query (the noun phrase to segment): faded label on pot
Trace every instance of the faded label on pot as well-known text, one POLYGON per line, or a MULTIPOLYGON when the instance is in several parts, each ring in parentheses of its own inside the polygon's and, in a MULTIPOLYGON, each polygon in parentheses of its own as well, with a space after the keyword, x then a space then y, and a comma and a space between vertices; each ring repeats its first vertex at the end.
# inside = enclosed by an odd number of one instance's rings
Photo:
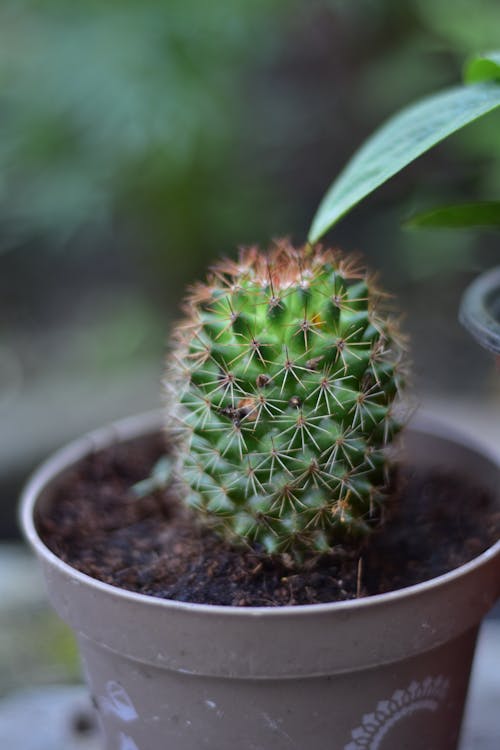
POLYGON ((120 732, 119 743, 119 750, 139 750, 136 744, 132 738, 120 732))
POLYGON ((392 728, 412 715, 416 712, 425 711, 435 712, 442 703, 448 691, 449 680, 442 676, 428 677, 420 682, 414 681, 405 689, 395 691, 389 700, 379 701, 373 713, 367 714, 362 717, 362 723, 351 732, 351 741, 344 746, 344 750, 384 750, 384 739, 392 728))
POLYGON ((109 680, 106 684, 106 695, 101 701, 102 708, 105 713, 113 714, 126 723, 134 721, 138 718, 137 712, 130 698, 122 686, 117 682, 109 680))

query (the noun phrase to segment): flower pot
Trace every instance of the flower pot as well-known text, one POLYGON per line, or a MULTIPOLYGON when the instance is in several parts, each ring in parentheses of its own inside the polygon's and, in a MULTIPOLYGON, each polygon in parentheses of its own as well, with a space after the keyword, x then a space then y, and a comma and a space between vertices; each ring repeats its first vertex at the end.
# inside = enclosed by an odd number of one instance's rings
POLYGON ((468 286, 462 298, 459 315, 460 321, 483 347, 500 356, 500 265, 482 274, 468 286))
MULTIPOLYGON (((270 608, 240 608, 180 603, 141 595, 107 585, 77 572, 52 554, 38 537, 34 518, 42 511, 54 479, 88 453, 119 441, 146 440, 160 429, 161 416, 155 414, 131 418, 86 437, 61 450, 35 473, 23 494, 22 519, 25 534, 42 562, 51 602, 62 618, 75 630, 80 645, 85 674, 102 722, 107 750, 235 750, 453 750, 457 745, 478 623, 500 594, 500 543, 454 571, 403 590, 342 603, 270 608)), ((498 494, 500 461, 437 423, 420 417, 406 433, 405 450, 413 463, 423 467, 437 464, 475 478, 498 494)))

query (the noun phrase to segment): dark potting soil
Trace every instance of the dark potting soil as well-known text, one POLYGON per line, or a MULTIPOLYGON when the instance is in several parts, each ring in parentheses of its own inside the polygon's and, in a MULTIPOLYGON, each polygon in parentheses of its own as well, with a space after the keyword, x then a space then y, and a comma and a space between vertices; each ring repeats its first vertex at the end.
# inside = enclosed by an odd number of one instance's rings
POLYGON ((38 519, 39 532, 50 549, 73 567, 104 582, 144 594, 181 601, 241 606, 277 606, 338 601, 399 589, 442 574, 470 560, 491 545, 498 537, 500 529, 500 511, 490 494, 456 474, 433 471, 422 473, 405 466, 399 472, 391 517, 382 530, 374 534, 357 551, 339 547, 332 553, 308 559, 300 567, 288 556, 269 558, 255 550, 231 548, 193 518, 168 491, 157 491, 139 500, 130 490, 131 486, 145 477, 164 449, 159 437, 156 442, 121 445, 91 455, 58 480, 43 516, 38 519))

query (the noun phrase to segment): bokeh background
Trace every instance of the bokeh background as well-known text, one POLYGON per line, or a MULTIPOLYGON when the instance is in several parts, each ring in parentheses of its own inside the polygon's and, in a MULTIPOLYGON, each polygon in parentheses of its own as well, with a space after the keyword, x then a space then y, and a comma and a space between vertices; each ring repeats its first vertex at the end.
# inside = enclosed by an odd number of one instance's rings
MULTIPOLYGON (((233 254, 237 246, 286 235, 302 243, 320 198, 354 149, 383 119, 413 99, 460 80, 462 60, 471 52, 500 46, 500 5, 497 0, 245 0, 1 0, 0 19, 0 538, 16 538, 15 501, 21 483, 39 458, 64 441, 106 421, 158 405, 165 344, 186 284, 203 275, 206 265, 220 254, 233 254)), ((332 244, 363 252, 370 266, 380 269, 384 284, 399 297, 411 335, 417 398, 487 430, 500 401, 500 379, 489 359, 455 322, 460 293, 478 271, 498 261, 499 235, 468 232, 408 232, 400 223, 413 212, 441 202, 500 197, 500 116, 491 115, 432 151, 358 207, 329 236, 332 244)), ((72 671, 73 650, 51 622, 39 680, 59 678, 53 654, 72 671)), ((12 644, 0 638, 10 658, 9 687, 33 679, 30 651, 13 656, 12 644)))

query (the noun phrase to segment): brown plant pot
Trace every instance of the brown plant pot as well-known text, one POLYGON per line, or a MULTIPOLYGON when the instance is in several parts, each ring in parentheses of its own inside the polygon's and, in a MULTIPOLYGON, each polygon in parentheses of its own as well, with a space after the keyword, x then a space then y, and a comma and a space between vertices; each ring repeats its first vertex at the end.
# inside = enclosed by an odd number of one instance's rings
MULTIPOLYGON (((145 440, 159 431, 161 415, 149 414, 125 420, 80 439, 57 453, 37 470, 25 490, 21 510, 23 530, 43 566, 50 600, 58 613, 76 632, 87 680, 100 716, 108 750, 305 750, 456 750, 478 625, 500 592, 500 541, 466 565, 428 581, 395 592, 339 603, 270 608, 239 608, 181 603, 140 595, 104 584, 74 570, 51 553, 38 536, 34 518, 41 512, 54 480, 85 455, 118 441, 145 440)), ((405 449, 412 463, 423 467, 437 464, 475 478, 499 495, 500 459, 436 422, 419 417, 406 432, 405 449)))

